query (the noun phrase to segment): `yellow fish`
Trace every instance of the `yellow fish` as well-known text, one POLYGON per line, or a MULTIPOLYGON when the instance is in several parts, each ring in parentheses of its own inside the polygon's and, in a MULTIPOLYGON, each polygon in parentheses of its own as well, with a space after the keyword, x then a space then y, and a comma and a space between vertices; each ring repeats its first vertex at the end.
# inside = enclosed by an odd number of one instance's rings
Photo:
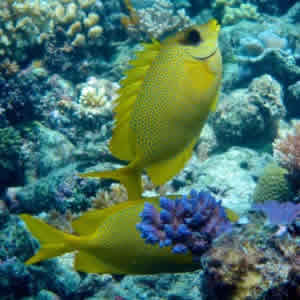
POLYGON ((199 258, 209 247, 212 240, 232 227, 230 220, 235 223, 239 218, 233 211, 226 209, 208 193, 191 191, 189 196, 177 196, 142 198, 138 201, 126 201, 101 210, 88 211, 72 223, 72 228, 78 235, 67 234, 52 227, 38 219, 26 214, 19 215, 34 236, 40 241, 41 249, 33 256, 25 264, 31 264, 72 251, 77 250, 74 267, 78 271, 95 273, 130 274, 147 274, 181 272, 190 271, 200 268, 199 258))
POLYGON ((222 60, 218 45, 218 36, 220 28, 216 20, 212 20, 205 24, 191 27, 168 38, 162 42, 154 41, 150 44, 144 44, 144 50, 137 53, 136 59, 130 62, 132 68, 125 72, 126 78, 121 81, 121 87, 114 111, 116 123, 110 143, 110 149, 113 155, 122 160, 130 161, 128 166, 112 171, 92 172, 82 175, 83 177, 110 178, 120 181, 126 187, 129 200, 139 199, 142 191, 141 180, 141 174, 144 168, 154 184, 159 185, 163 184, 177 174, 192 155, 192 151, 210 111, 214 111, 216 107, 222 72, 222 60))
MULTIPOLYGON (((77 250, 74 266, 75 270, 93 273, 128 274, 151 274, 165 272, 171 273, 176 272, 193 271, 201 266, 193 260, 192 255, 173 254, 169 248, 161 248, 157 245, 146 244, 135 227, 141 220, 139 214, 143 209, 145 201, 127 201, 101 210, 89 211, 73 222, 72 227, 78 235, 67 234, 52 227, 38 219, 26 214, 19 215, 26 224, 32 233, 39 241, 41 245, 41 249, 32 257, 26 261, 27 265, 39 262, 46 259, 61 255, 65 253, 77 250)), ((159 202, 158 198, 147 198, 147 201, 157 206, 159 202)))

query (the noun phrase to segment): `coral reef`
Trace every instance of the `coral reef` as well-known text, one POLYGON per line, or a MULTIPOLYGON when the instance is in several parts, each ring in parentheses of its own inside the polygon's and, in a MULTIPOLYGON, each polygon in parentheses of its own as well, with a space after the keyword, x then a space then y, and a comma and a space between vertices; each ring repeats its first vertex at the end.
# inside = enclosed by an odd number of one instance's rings
POLYGON ((92 201, 92 207, 96 209, 100 209, 128 200, 127 193, 127 192, 124 186, 119 184, 114 183, 110 185, 110 189, 109 191, 105 190, 100 190, 96 195, 92 201))
MULTIPOLYGON (((250 215, 250 223, 239 228, 235 228, 230 235, 224 235, 215 241, 212 248, 206 253, 201 258, 204 270, 204 279, 202 287, 205 293, 204 299, 242 300, 251 299, 265 299, 264 295, 271 294, 271 291, 290 279, 290 284, 296 280, 291 278, 291 273, 295 266, 295 258, 298 252, 298 244, 297 239, 290 238, 289 234, 278 237, 274 234, 277 229, 275 229, 264 226, 264 220, 257 217, 257 215, 250 215)), ((285 298, 274 298, 277 299, 287 299, 285 298)))
POLYGON ((64 3, 64 1, 59 1, 55 3, 55 11, 53 17, 57 26, 60 26, 65 29, 66 35, 70 40, 70 45, 76 47, 85 47, 89 45, 101 45, 103 42, 102 38, 103 27, 99 23, 100 19, 99 13, 103 8, 103 4, 99 0, 96 4, 96 0, 78 0, 71 3, 64 3))
POLYGON ((204 161, 219 148, 218 142, 214 131, 212 127, 209 123, 206 123, 203 128, 197 144, 195 148, 195 152, 199 161, 204 161))
POLYGON ((227 299, 238 300, 249 299, 251 294, 250 291, 260 285, 262 281, 262 276, 259 272, 257 265, 259 264, 259 258, 250 256, 255 251, 251 247, 247 247, 247 254, 241 249, 235 249, 229 246, 227 249, 223 246, 219 248, 215 248, 211 256, 206 256, 203 260, 204 268, 206 272, 205 276, 206 278, 206 286, 208 297, 205 299, 227 299), (220 297, 223 293, 223 298, 220 297))
POLYGON ((291 117, 299 117, 300 115, 300 111, 299 113, 298 108, 300 104, 300 80, 295 83, 288 86, 287 91, 287 96, 285 100, 285 102, 287 109, 288 112, 291 117))
POLYGON ((187 15, 184 8, 176 10, 173 3, 168 0, 157 0, 149 7, 143 8, 135 10, 132 6, 128 5, 127 6, 130 13, 130 17, 123 19, 123 24, 130 33, 137 36, 144 33, 148 38, 158 38, 169 32, 171 32, 175 30, 179 30, 188 26, 191 25, 191 20, 187 15))
POLYGON ((285 2, 284 2, 280 0, 275 0, 271 2, 270 2, 267 0, 251 0, 249 1, 255 4, 259 7, 260 11, 262 11, 265 13, 275 15, 281 15, 283 14, 293 6, 297 1, 293 0, 292 0, 285 2))
POLYGON ((236 0, 216 0, 212 3, 212 7, 215 13, 220 17, 222 21, 220 22, 224 25, 227 25, 234 24, 242 20, 247 19, 258 20, 260 16, 259 12, 257 10, 257 6, 251 3, 244 3, 244 1, 236 0))
POLYGON ((76 166, 71 164, 63 168, 61 168, 50 173, 46 176, 23 187, 13 188, 9 188, 6 194, 6 203, 11 213, 18 213, 25 212, 33 214, 55 210, 63 214, 68 210, 75 213, 85 210, 91 206, 91 197, 95 196, 97 191, 100 187, 98 183, 94 181, 84 181, 75 175, 77 173, 76 166))
POLYGON ((27 60, 32 53, 27 50, 32 49, 36 46, 41 44, 49 32, 51 32, 53 24, 51 22, 50 12, 51 12, 50 6, 47 2, 38 0, 30 1, 23 1, 19 0, 15 1, 8 0, 10 1, 1 1, 0 8, 0 60, 4 58, 19 62, 27 60))
POLYGON ((220 202, 218 202, 207 192, 197 192, 193 189, 187 197, 178 198, 174 201, 166 197, 160 197, 160 205, 161 211, 159 211, 151 204, 146 202, 143 210, 140 215, 142 219, 141 223, 137 223, 137 228, 141 233, 142 238, 148 243, 153 244, 158 244, 162 247, 167 247, 172 246, 172 253, 191 253, 196 257, 201 256, 204 252, 208 250, 211 245, 212 240, 221 234, 231 230, 231 224, 226 215, 226 213, 220 202))
POLYGON ((274 141, 273 145, 274 151, 274 156, 275 160, 277 160, 280 165, 288 170, 290 179, 297 183, 300 177, 300 122, 292 129, 292 132, 289 132, 286 137, 280 137, 274 141))
POLYGON ((22 151, 24 158, 25 171, 24 178, 24 182, 28 184, 34 182, 35 180, 48 175, 49 173, 73 162, 73 155, 75 148, 73 144, 63 135, 60 133, 50 129, 38 122, 33 122, 31 123, 27 123, 22 129, 25 138, 22 147, 22 151))
POLYGON ((298 55, 299 41, 299 31, 298 27, 290 23, 288 14, 280 21, 275 18, 269 19, 267 16, 263 23, 251 22, 244 20, 232 26, 224 26, 221 37, 220 36, 223 57, 225 64, 225 68, 223 90, 230 90, 235 89, 239 86, 244 86, 252 79, 267 73, 272 76, 277 80, 279 80, 283 88, 296 82, 300 77, 300 72, 298 55))
POLYGON ((241 54, 239 57, 240 60, 250 61, 255 62, 261 59, 265 54, 266 48, 269 51, 278 49, 276 50, 286 51, 288 48, 288 44, 287 39, 276 34, 270 29, 258 33, 257 37, 251 36, 247 36, 240 40, 240 48, 239 50, 241 54))
MULTIPOLYGON (((50 125, 56 129, 62 130, 62 133, 68 136, 73 143, 80 144, 82 147, 77 148, 77 156, 80 156, 84 151, 91 154, 93 145, 97 148, 97 155, 101 154, 101 149, 110 136, 111 135, 113 112, 113 101, 117 96, 118 84, 106 79, 94 77, 89 77, 86 82, 77 85, 77 89, 79 96, 77 100, 61 95, 57 100, 55 109, 51 113, 49 121, 50 125), (83 150, 89 146, 89 151, 83 150)), ((105 151, 108 152, 107 148, 105 151)))
POLYGON ((280 84, 269 75, 264 75, 252 81, 247 89, 235 90, 222 101, 218 107, 212 122, 218 141, 224 145, 250 145, 254 143, 258 144, 260 142, 272 141, 276 134, 277 121, 285 115, 285 108, 282 99, 282 90, 280 84))
POLYGON ((79 103, 84 106, 96 109, 97 108, 103 111, 107 110, 112 113, 113 102, 118 96, 116 92, 119 88, 119 84, 111 82, 105 79, 99 79, 95 77, 90 77, 82 86, 80 94, 79 103))
POLYGON ((291 198, 292 194, 292 188, 290 183, 287 177, 288 171, 284 168, 281 167, 274 163, 271 163, 265 167, 263 174, 261 175, 257 184, 254 191, 253 197, 253 201, 256 203, 264 202, 269 200, 273 200, 281 202, 287 201, 291 198))
POLYGON ((273 156, 275 160, 280 166, 273 164, 269 165, 265 170, 263 175, 261 176, 254 192, 253 198, 255 202, 263 202, 267 200, 286 201, 292 199, 298 202, 299 200, 299 191, 300 187, 299 182, 299 163, 300 151, 299 153, 300 146, 299 142, 300 130, 300 124, 296 123, 292 129, 285 132, 285 134, 280 134, 273 143, 273 156))
POLYGON ((297 219, 300 214, 300 204, 297 204, 290 202, 279 203, 278 201, 274 200, 268 200, 263 203, 257 204, 256 204, 251 208, 256 211, 260 211, 264 213, 268 219, 269 222, 273 225, 286 226, 290 225, 297 219))
POLYGON ((205 190, 210 191, 218 200, 222 199, 223 205, 242 215, 250 209, 253 199, 253 192, 257 182, 257 178, 259 178, 264 167, 273 160, 271 154, 265 153, 260 153, 251 149, 239 147, 232 147, 227 151, 211 155, 208 159, 203 162, 197 160, 195 155, 186 166, 184 170, 171 181, 171 186, 176 192, 181 194, 188 193, 190 189, 205 190))
POLYGON ((16 74, 17 75, 6 80, 0 76, 0 102, 1 120, 4 126, 10 125, 14 125, 18 123, 35 119, 39 119, 43 111, 43 107, 41 99, 50 88, 50 87, 47 81, 47 72, 40 72, 40 69, 30 65, 16 74))
POLYGON ((96 7, 98 12, 102 8, 96 5, 96 0, 85 1, 81 0, 70 2, 68 1, 54 0, 48 1, 32 0, 18 0, 16 1, 3 1, 0 5, 0 31, 1 35, 0 46, 0 58, 5 57, 20 62, 30 59, 28 50, 41 46, 59 27, 63 28, 65 37, 69 40, 70 45, 77 47, 84 47, 89 44, 97 44, 102 43, 101 38, 103 29, 99 24, 99 14, 91 11, 96 7))
POLYGON ((0 163, 0 192, 6 186, 13 185, 11 184, 17 182, 21 183, 23 180, 23 173, 24 171, 22 163, 21 154, 22 138, 19 131, 12 127, 7 127, 5 128, 0 128, 0 158, 1 156, 0 163))
MULTIPOLYGON (((175 1, 144 0, 0 0, 0 287, 2 300, 29 299, 129 299, 134 300, 185 299, 244 300, 248 299, 281 300, 300 299, 300 253, 299 244, 300 224, 298 212, 300 193, 299 103, 300 97, 300 1, 262 0, 181 0, 175 1), (219 202, 241 214, 241 222, 233 227, 232 232, 214 239, 202 236, 203 250, 208 250, 200 256, 204 269, 193 273, 152 276, 118 276, 76 273, 70 267, 71 255, 62 257, 33 266, 24 266, 23 261, 30 257, 38 245, 30 236, 15 214, 21 212, 33 213, 64 231, 71 232, 70 221, 77 215, 90 208, 101 208, 127 200, 126 192, 120 184, 80 178, 75 175, 98 162, 95 169, 114 168, 121 162, 111 156, 107 146, 113 124, 113 101, 117 96, 118 83, 139 42, 152 38, 163 39, 167 34, 195 23, 202 23, 215 16, 223 25, 220 40, 224 65, 223 83, 219 105, 216 114, 211 116, 195 148, 192 159, 183 171, 164 187, 154 188, 144 176, 144 195, 187 194, 192 189, 209 191, 215 200, 213 207, 220 209, 219 202), (274 157, 269 153, 279 123, 279 130, 288 129, 286 136, 280 134, 273 144, 274 157), (254 201, 257 205, 256 210, 250 207, 254 201)), ((170 216, 170 223, 183 222, 184 216, 169 212, 164 208, 148 207, 152 215, 165 220, 170 216)), ((175 238, 170 242, 177 252, 185 251, 182 240, 194 232, 181 226, 180 244, 175 238)), ((212 220, 216 220, 215 209, 207 211, 212 220)), ((174 208, 164 197, 165 208, 174 208)), ((187 199, 182 199, 178 206, 188 203, 187 199)), ((166 234, 159 228, 160 235, 166 234)))

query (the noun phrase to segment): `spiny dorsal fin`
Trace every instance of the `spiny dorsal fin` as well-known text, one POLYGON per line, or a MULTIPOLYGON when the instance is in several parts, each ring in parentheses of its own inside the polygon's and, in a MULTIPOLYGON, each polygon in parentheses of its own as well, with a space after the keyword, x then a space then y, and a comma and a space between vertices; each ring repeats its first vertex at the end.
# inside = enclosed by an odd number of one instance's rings
POLYGON ((141 45, 145 48, 144 49, 136 53, 136 58, 130 61, 131 68, 124 73, 125 77, 121 82, 121 87, 118 92, 119 96, 116 100, 116 105, 114 109, 115 115, 115 126, 110 144, 110 150, 113 155, 122 160, 127 160, 129 161, 134 160, 135 156, 130 147, 129 139, 130 123, 130 116, 133 109, 136 98, 139 93, 146 74, 151 65, 161 48, 160 42, 156 40, 152 40, 152 43, 145 43, 141 45))

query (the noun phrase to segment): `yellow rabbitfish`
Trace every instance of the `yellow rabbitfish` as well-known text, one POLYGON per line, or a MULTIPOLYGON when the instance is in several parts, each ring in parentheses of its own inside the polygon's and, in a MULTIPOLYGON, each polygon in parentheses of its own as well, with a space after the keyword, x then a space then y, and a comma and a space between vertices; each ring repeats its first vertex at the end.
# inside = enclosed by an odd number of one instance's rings
POLYGON ((221 55, 218 46, 218 35, 220 27, 214 19, 205 24, 191 27, 168 38, 162 42, 154 41, 150 44, 144 44, 144 50, 137 53, 136 59, 130 62, 132 68, 125 73, 127 77, 120 82, 122 86, 119 92, 119 97, 116 101, 115 114, 115 126, 110 144, 110 149, 113 155, 120 159, 129 161, 128 166, 112 171, 93 172, 81 175, 85 177, 96 177, 116 179, 126 186, 129 200, 139 199, 142 191, 141 182, 141 174, 144 168, 154 184, 159 185, 163 184, 177 174, 191 156, 193 148, 210 111, 215 110, 221 81, 222 65, 221 55))
POLYGON ((190 254, 173 254, 170 248, 161 248, 157 245, 146 244, 140 235, 136 228, 136 224, 141 220, 139 215, 142 210, 146 201, 158 207, 159 203, 159 198, 148 198, 137 201, 128 201, 100 210, 91 211, 86 213, 72 223, 73 228, 78 235, 67 234, 52 227, 38 219, 26 214, 19 215, 32 233, 39 241, 41 245, 41 249, 32 257, 26 261, 27 265, 39 262, 46 259, 61 255, 65 253, 77 250, 74 266, 75 270, 93 273, 128 274, 151 274, 165 272, 171 273, 176 272, 192 271, 199 268, 199 263, 195 262, 190 254))

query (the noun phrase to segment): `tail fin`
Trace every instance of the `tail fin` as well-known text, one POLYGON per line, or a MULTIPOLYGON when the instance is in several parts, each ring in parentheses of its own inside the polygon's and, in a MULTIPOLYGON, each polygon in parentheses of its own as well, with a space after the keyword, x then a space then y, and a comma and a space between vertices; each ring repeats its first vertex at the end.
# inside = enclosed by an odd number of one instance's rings
POLYGON ((141 199, 142 190, 141 177, 141 173, 139 170, 129 167, 125 167, 120 169, 109 171, 98 171, 81 174, 79 176, 83 177, 102 178, 106 178, 113 179, 118 181, 125 186, 128 196, 128 200, 132 201, 135 200, 141 199))
POLYGON ((20 217, 26 224, 33 236, 39 240, 41 247, 37 253, 32 257, 25 262, 27 265, 36 263, 41 261, 47 259, 61 255, 65 253, 74 250, 68 244, 66 239, 67 234, 54 228, 38 219, 26 214, 21 214, 20 217))

